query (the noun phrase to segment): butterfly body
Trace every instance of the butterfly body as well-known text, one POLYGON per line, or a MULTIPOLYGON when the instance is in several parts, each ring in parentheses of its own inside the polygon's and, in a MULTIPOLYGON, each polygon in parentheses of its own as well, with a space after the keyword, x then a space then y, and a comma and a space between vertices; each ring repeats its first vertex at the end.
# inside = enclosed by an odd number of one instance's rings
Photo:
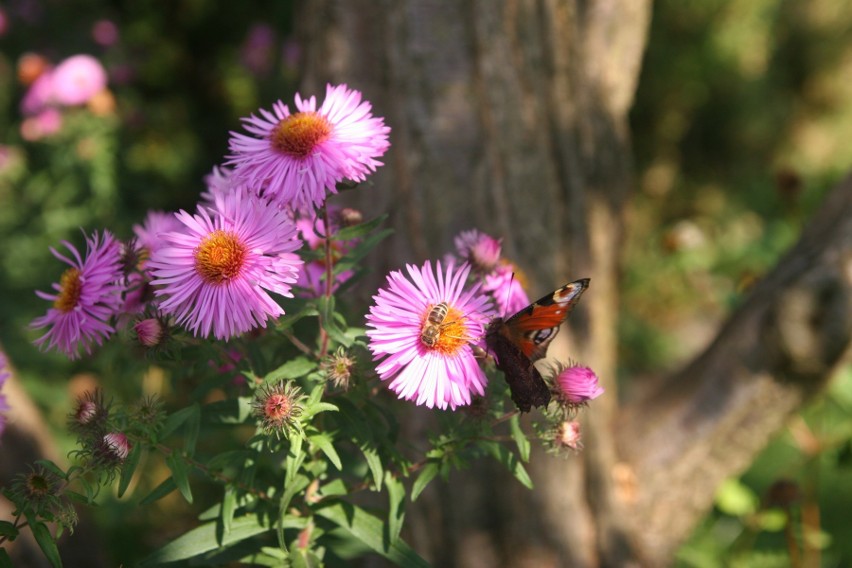
POLYGON ((572 282, 543 297, 505 320, 501 318, 492 319, 486 330, 485 340, 488 350, 495 355, 497 367, 503 371, 510 388, 512 399, 522 412, 527 412, 533 407, 546 406, 550 400, 550 389, 533 363, 545 356, 548 347, 558 332, 560 327, 589 284, 588 278, 572 282))

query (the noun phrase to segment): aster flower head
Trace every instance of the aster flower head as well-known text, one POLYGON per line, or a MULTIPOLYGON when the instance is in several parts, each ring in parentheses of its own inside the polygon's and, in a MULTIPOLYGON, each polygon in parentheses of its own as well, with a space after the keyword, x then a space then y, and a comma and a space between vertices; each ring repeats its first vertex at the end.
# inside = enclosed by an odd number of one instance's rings
POLYGON ((491 236, 474 229, 474 230, 463 231, 455 237, 454 243, 460 257, 470 263, 475 271, 482 273, 489 273, 494 270, 500 260, 501 252, 501 241, 491 236))
POLYGON ((103 391, 98 389, 93 392, 87 392, 77 400, 74 411, 70 414, 68 422, 71 430, 80 433, 100 432, 104 427, 109 417, 109 406, 104 402, 103 391))
POLYGON ((216 338, 225 340, 257 327, 265 327, 268 319, 283 315, 284 311, 269 292, 292 298, 291 285, 296 282, 302 262, 294 253, 302 244, 296 237, 296 228, 285 214, 261 198, 238 190, 217 200, 213 208, 200 207, 196 215, 181 211, 177 216, 186 229, 163 234, 166 244, 154 253, 149 261, 161 313, 175 316, 178 325, 185 326, 197 336, 206 337, 212 333, 216 338))
POLYGON ((518 269, 508 261, 502 260, 492 272, 484 276, 483 290, 491 296, 497 305, 499 313, 505 316, 510 316, 525 308, 531 303, 523 285, 524 278, 518 269))
POLYGON ((210 206, 215 204, 217 198, 221 198, 229 194, 233 191, 241 189, 241 185, 237 183, 233 176, 233 172, 231 168, 217 165, 203 178, 207 189, 200 195, 200 204, 210 206))
POLYGON ((52 90, 53 98, 57 103, 68 106, 84 104, 107 86, 107 74, 100 62, 90 55, 81 54, 67 58, 58 65, 53 72, 52 81, 52 90))
POLYGON ((382 163, 377 160, 389 148, 388 135, 390 130, 381 118, 372 116, 370 103, 362 100, 362 94, 343 85, 335 86, 327 85, 325 100, 318 109, 315 96, 303 100, 298 93, 295 97, 296 113, 280 100, 273 105, 271 112, 261 108, 258 116, 253 115, 243 120, 247 134, 232 132, 229 144, 231 154, 226 164, 235 166, 233 175, 251 189, 262 193, 281 206, 302 210, 309 210, 324 203, 329 193, 337 193, 336 184, 345 179, 362 181, 382 163))
POLYGON ((107 230, 101 236, 96 232, 87 240, 87 250, 85 258, 67 241, 62 242, 72 255, 67 258, 51 248, 52 255, 71 266, 62 275, 59 282, 52 285, 56 293, 35 292, 40 297, 53 303, 47 314, 33 321, 30 326, 37 329, 48 327, 48 331, 34 343, 40 347, 59 350, 72 359, 77 359, 81 348, 87 353, 91 353, 93 346, 99 345, 115 331, 109 323, 121 306, 124 280, 121 259, 121 246, 107 230))
POLYGON ((481 339, 486 324, 493 314, 488 298, 480 293, 478 284, 465 290, 465 284, 471 268, 466 264, 457 268, 452 263, 443 268, 439 262, 435 271, 429 261, 421 267, 407 265, 408 277, 400 271, 393 271, 388 275, 386 287, 379 290, 367 316, 369 348, 378 364, 376 369, 381 379, 389 382, 389 388, 402 399, 413 400, 416 404, 444 409, 471 404, 471 393, 483 395, 487 379, 472 351, 471 343, 481 339))
POLYGON ((141 225, 137 224, 133 226, 133 231, 136 237, 138 245, 142 250, 141 257, 149 257, 154 252, 166 244, 162 236, 170 232, 181 231, 183 226, 174 213, 154 210, 150 210, 146 215, 145 219, 141 225))
POLYGON ((96 451, 96 454, 102 463, 115 466, 120 465, 128 456, 132 446, 126 435, 120 432, 111 432, 104 434, 96 451))
POLYGON ((579 422, 575 420, 564 420, 552 430, 552 438, 548 439, 550 449, 557 453, 563 452, 569 450, 576 452, 582 450, 583 446, 581 439, 581 426, 579 422))
POLYGON ((4 383, 8 380, 11 375, 5 353, 0 350, 0 436, 1 438, 5 427, 6 419, 5 413, 9 410, 9 407, 5 396, 2 391, 3 391, 4 383))
POLYGON ((595 399, 604 393, 604 388, 600 385, 598 377, 592 369, 572 362, 569 366, 559 365, 555 368, 554 379, 554 384, 557 397, 562 404, 570 408, 574 408, 585 405, 589 401, 595 399))
MULTIPOLYGON (((323 219, 314 214, 306 215, 299 215, 296 220, 296 225, 300 236, 311 250, 317 250, 324 246, 327 235, 333 235, 341 229, 340 212, 336 208, 330 210, 328 228, 323 219)), ((303 295, 310 297, 317 297, 323 295, 326 291, 326 260, 323 256, 306 262, 304 270, 300 272, 297 286, 305 291, 303 295)), ((332 239, 330 244, 331 252, 331 264, 334 265, 357 244, 358 240, 349 240, 345 241, 332 239)), ((331 291, 336 291, 339 286, 354 276, 354 270, 345 270, 334 274, 331 291)))
POLYGON ((291 432, 301 430, 299 419, 304 409, 303 403, 305 398, 299 387, 290 381, 281 381, 276 384, 267 384, 259 389, 252 404, 253 411, 267 435, 274 435, 279 439, 282 435, 288 439, 291 432))
POLYGON ((334 354, 326 356, 320 364, 320 369, 325 375, 328 382, 335 386, 344 390, 348 388, 353 369, 357 359, 353 356, 351 356, 341 345, 334 354))
POLYGON ((150 317, 138 321, 134 324, 133 329, 136 334, 138 342, 143 346, 149 349, 159 347, 167 336, 168 331, 168 327, 165 321, 159 317, 150 317))

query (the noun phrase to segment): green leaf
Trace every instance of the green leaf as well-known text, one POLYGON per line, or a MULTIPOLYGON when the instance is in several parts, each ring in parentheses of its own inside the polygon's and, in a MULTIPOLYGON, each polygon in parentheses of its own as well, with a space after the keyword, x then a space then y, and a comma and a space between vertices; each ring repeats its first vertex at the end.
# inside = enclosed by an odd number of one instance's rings
POLYGON ((349 227, 345 227, 341 229, 335 234, 333 236, 334 240, 343 241, 350 240, 363 237, 374 230, 388 218, 388 214, 384 214, 369 221, 349 227))
POLYGON ((186 533, 172 541, 150 555, 141 562, 140 567, 157 566, 166 563, 189 559, 214 550, 228 547, 254 536, 268 532, 270 528, 258 520, 256 515, 247 515, 233 519, 229 533, 222 536, 221 541, 217 540, 217 522, 206 523, 186 533))
POLYGON ((53 462, 50 460, 45 459, 35 460, 35 464, 42 466, 46 470, 54 474, 61 479, 67 479, 68 477, 67 473, 53 462))
POLYGON ((434 461, 428 461, 412 485, 411 496, 412 502, 416 500, 425 488, 436 476, 439 473, 440 467, 438 463, 434 461))
POLYGON ((128 456, 122 466, 117 495, 120 499, 124 494, 128 487, 135 471, 139 463, 143 450, 143 446, 140 444, 136 444, 132 447, 128 456))
POLYGON ((430 565, 412 549, 402 539, 398 539, 394 542, 386 542, 383 522, 357 506, 342 501, 322 507, 316 510, 316 515, 325 518, 340 527, 370 548, 397 565, 413 568, 421 567, 425 568, 430 565))
POLYGON ((11 541, 15 540, 19 534, 19 529, 15 525, 15 524, 9 521, 0 521, 0 536, 7 539, 11 541))
POLYGON ((348 270, 353 270, 359 265, 361 260, 368 254, 383 240, 394 233, 391 229, 385 229, 372 234, 365 238, 348 252, 345 256, 336 263, 334 267, 334 272, 339 273, 348 270))
POLYGON ((291 442, 289 451, 286 460, 286 470, 285 477, 286 483, 291 483, 295 478, 298 471, 306 457, 302 447, 303 438, 297 434, 292 434, 290 442, 291 442))
POLYGON ((186 423, 185 442, 185 450, 187 456, 193 456, 195 452, 198 437, 200 429, 201 417, 201 407, 196 403, 190 407, 191 411, 186 423))
POLYGON ((529 462, 530 456, 531 444, 522 429, 520 423, 520 414, 515 414, 510 420, 510 431, 513 439, 517 446, 520 458, 523 462, 529 462))
POLYGON ((0 568, 13 568, 12 562, 5 549, 6 548, 0 548, 0 568))
POLYGON ((182 409, 170 415, 164 423, 162 428, 159 433, 159 438, 160 440, 164 439, 177 430, 184 422, 190 418, 195 411, 194 405, 182 409))
POLYGON ((388 538, 390 543, 397 542, 404 522, 405 512, 405 500, 406 492, 403 482, 389 472, 386 472, 384 482, 389 494, 388 531, 388 538))
POLYGON ((210 423, 219 424, 241 424, 246 422, 252 413, 252 397, 239 397, 237 398, 218 401, 205 405, 203 409, 205 421, 210 423))
POLYGON ((178 488, 173 477, 168 477, 153 490, 144 498, 140 501, 140 505, 146 505, 154 502, 169 494, 178 488))
POLYGON ((302 377, 313 371, 317 367, 316 363, 303 356, 300 356, 288 361, 276 369, 268 373, 265 377, 266 383, 271 383, 283 380, 293 379, 302 377))
POLYGON ((62 566, 61 558, 55 541, 49 530, 45 524, 41 522, 33 522, 30 520, 30 527, 35 538, 39 546, 47 559, 54 568, 58 568, 62 566))
POLYGON ((309 442, 319 448, 338 470, 342 470, 342 463, 330 437, 324 433, 318 433, 320 434, 310 435, 308 437, 309 442))
POLYGON ((373 477, 373 481, 376 488, 381 488, 384 469, 381 459, 376 449, 370 446, 365 446, 360 448, 366 460, 368 466, 371 471, 373 477))
POLYGON ((237 492, 235 488, 229 485, 225 487, 220 516, 224 534, 228 534, 231 530, 232 523, 237 506, 237 492))
POLYGON ((302 549, 296 548, 290 552, 288 559, 291 568, 319 568, 323 566, 322 560, 312 551, 308 549, 302 549))
POLYGON ((527 472, 516 455, 510 451, 502 444, 495 442, 480 442, 481 445, 499 462, 505 466, 514 477, 529 489, 533 489, 533 483, 527 472))
POLYGON ((172 476, 178 489, 186 501, 191 504, 193 499, 188 478, 188 471, 186 463, 178 454, 173 452, 165 460, 166 464, 172 472, 172 476))
POLYGON ((318 403, 311 404, 306 407, 304 413, 301 415, 304 417, 303 419, 307 420, 319 413, 324 412, 334 412, 338 411, 338 407, 334 404, 323 402, 316 402, 318 403))
POLYGON ((323 498, 334 496, 346 495, 348 493, 348 489, 343 481, 339 478, 335 478, 324 484, 320 488, 318 492, 323 498))

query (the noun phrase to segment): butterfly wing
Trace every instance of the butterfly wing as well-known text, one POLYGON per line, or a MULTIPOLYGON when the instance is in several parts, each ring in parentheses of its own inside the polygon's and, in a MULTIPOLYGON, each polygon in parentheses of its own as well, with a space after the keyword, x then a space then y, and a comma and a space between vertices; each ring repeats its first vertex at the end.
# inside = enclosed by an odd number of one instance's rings
POLYGON ((555 336, 560 326, 589 284, 589 279, 582 279, 568 284, 535 302, 507 319, 497 318, 490 323, 486 332, 486 345, 496 357, 497 365, 504 373, 510 388, 512 399, 522 412, 527 412, 533 407, 545 406, 550 401, 550 390, 533 363, 545 355, 548 346, 555 336))
POLYGON ((506 320, 504 334, 512 342, 528 357, 533 361, 540 359, 546 354, 547 348, 558 332, 560 327, 589 285, 590 279, 584 278, 570 283, 543 297, 506 320))

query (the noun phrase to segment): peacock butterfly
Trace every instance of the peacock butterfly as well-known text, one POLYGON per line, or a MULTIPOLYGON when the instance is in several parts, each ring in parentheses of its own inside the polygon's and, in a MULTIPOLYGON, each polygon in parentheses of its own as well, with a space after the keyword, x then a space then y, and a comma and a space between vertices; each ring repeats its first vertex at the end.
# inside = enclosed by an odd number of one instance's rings
POLYGON ((485 340, 488 350, 495 355, 497 368, 503 371, 510 388, 512 400, 522 412, 528 412, 533 407, 546 406, 550 400, 550 389, 533 363, 545 356, 548 346, 558 333, 560 326, 589 285, 590 279, 585 278, 567 284, 540 299, 506 319, 496 318, 491 321, 486 329, 485 340))

